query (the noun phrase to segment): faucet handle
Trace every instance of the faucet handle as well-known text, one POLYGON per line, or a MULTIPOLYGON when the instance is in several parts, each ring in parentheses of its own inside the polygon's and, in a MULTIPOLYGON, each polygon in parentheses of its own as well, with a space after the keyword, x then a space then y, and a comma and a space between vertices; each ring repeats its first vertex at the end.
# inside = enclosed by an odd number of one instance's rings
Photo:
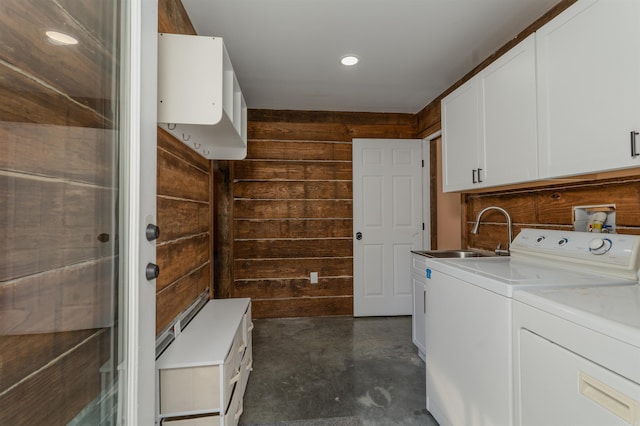
POLYGON ((501 249, 501 243, 498 243, 498 244, 494 252, 495 252, 496 255, 506 255, 506 256, 510 255, 509 247, 507 245, 507 249, 501 249))

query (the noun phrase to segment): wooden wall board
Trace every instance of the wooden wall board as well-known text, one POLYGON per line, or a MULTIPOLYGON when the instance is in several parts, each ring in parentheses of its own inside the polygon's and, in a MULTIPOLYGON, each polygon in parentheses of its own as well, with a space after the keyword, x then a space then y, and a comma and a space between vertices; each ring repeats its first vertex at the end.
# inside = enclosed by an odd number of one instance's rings
POLYGON ((184 274, 181 278, 159 291, 157 295, 156 306, 156 333, 160 333, 163 329, 193 302, 200 294, 208 289, 210 285, 210 264, 208 263, 188 274, 184 274))
POLYGON ((210 207, 209 203, 161 197, 157 198, 157 223, 161 230, 159 239, 157 240, 158 244, 162 244, 174 240, 188 237, 192 235, 207 233, 210 229, 210 207))
POLYGON ((304 297, 277 299, 252 299, 252 314, 254 318, 272 318, 295 317, 328 316, 341 316, 353 314, 353 296, 340 296, 338 297, 304 297))
POLYGON ((478 212, 485 207, 493 205, 503 207, 511 214, 514 225, 513 234, 515 238, 520 228, 562 229, 573 230, 573 206, 579 206, 605 204, 615 204, 617 232, 623 234, 640 234, 640 218, 637 213, 640 200, 640 175, 593 181, 574 182, 531 188, 521 188, 481 194, 469 194, 465 196, 466 213, 464 230, 467 246, 481 249, 494 250, 499 241, 504 248, 507 232, 504 217, 501 213, 488 213, 483 218, 479 234, 475 235, 470 234, 478 212))
POLYGON ((348 181, 243 181, 235 183, 233 189, 235 197, 239 199, 339 199, 352 200, 352 182, 348 181))
POLYGON ((351 161, 352 151, 351 143, 331 142, 317 142, 313 144, 299 141, 254 140, 248 147, 247 159, 254 159, 258 158, 262 159, 285 160, 318 160, 351 161))
POLYGON ((351 257, 343 258, 320 258, 302 257, 291 259, 242 259, 234 261, 235 267, 235 280, 259 279, 278 279, 300 278, 309 279, 310 272, 318 272, 319 278, 326 277, 352 277, 353 273, 353 261, 351 257))
POLYGON ((157 242, 156 262, 160 268, 160 274, 156 282, 156 332, 162 331, 173 319, 193 302, 195 298, 211 286, 212 250, 212 240, 211 180, 212 168, 211 161, 204 158, 159 127, 158 132, 157 169, 157 214, 160 237, 157 242))
POLYGON ((348 237, 352 236, 352 218, 338 219, 296 219, 234 219, 234 225, 235 235, 237 239, 268 239, 291 238, 320 238, 324 237, 329 238, 348 237))
POLYGON ((157 165, 157 194, 168 197, 208 202, 209 198, 209 185, 208 172, 195 167, 184 158, 180 158, 173 152, 167 151, 162 148, 158 148, 157 165))
POLYGON ((260 240, 236 240, 234 247, 234 256, 236 260, 247 259, 294 258, 298 258, 302 256, 315 258, 324 257, 352 257, 353 243, 352 238, 335 239, 323 238, 312 239, 308 238, 302 239, 260 240))
POLYGON ((352 178, 352 167, 350 162, 318 161, 273 161, 245 160, 237 162, 235 169, 234 178, 240 180, 343 180, 350 181, 352 178))
POLYGON ((264 218, 267 219, 280 218, 284 219, 295 218, 347 218, 352 217, 352 200, 236 200, 234 204, 235 218, 246 219, 251 218, 260 219, 264 218))
POLYGON ((351 277, 330 277, 319 279, 318 283, 314 285, 309 285, 309 278, 291 279, 278 279, 236 280, 234 292, 236 297, 254 297, 258 293, 262 299, 273 298, 321 297, 334 296, 352 296, 353 288, 351 277))
POLYGON ((210 255, 209 250, 209 233, 205 233, 157 245, 157 263, 161 271, 160 275, 156 281, 156 287, 158 292, 171 284, 185 275, 189 274, 203 265, 209 262, 210 255))
POLYGON ((185 34, 196 35, 196 32, 180 0, 158 0, 158 32, 163 33, 185 34))

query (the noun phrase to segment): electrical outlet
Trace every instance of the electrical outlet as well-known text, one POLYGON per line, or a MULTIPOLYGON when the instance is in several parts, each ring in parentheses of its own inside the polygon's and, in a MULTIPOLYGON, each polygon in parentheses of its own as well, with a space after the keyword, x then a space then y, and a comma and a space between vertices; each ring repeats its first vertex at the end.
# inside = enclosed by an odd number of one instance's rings
POLYGON ((318 282, 318 272, 311 272, 310 275, 310 280, 311 284, 317 284, 318 282))

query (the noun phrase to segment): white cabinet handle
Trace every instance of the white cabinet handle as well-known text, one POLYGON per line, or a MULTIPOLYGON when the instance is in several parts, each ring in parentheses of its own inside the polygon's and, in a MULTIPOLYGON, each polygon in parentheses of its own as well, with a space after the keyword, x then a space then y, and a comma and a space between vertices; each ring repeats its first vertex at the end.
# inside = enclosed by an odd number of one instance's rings
POLYGON ((240 378, 240 370, 235 370, 236 374, 230 379, 230 384, 232 384, 238 382, 240 378))
POLYGON ((251 359, 250 361, 245 368, 248 371, 252 371, 253 360, 251 359))
POLYGON ((242 354, 247 346, 244 342, 239 348, 238 351, 238 353, 242 354))
POLYGON ((240 407, 239 405, 238 410, 234 416, 234 419, 237 421, 243 413, 243 401, 241 398, 240 403, 240 407))
POLYGON ((636 424, 638 419, 638 402, 583 372, 579 372, 579 390, 582 395, 604 408, 608 410, 630 424, 636 424))
POLYGON ((254 325, 253 322, 251 322, 247 329, 248 331, 252 331, 254 329, 254 325))

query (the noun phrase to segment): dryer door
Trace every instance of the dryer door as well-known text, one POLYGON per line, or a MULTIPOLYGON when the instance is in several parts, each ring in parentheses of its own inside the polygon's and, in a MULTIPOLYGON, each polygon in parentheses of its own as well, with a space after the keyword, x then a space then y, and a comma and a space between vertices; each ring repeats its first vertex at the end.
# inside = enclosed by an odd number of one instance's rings
POLYGON ((638 425, 638 415, 640 396, 640 385, 621 376, 525 329, 520 329, 520 336, 520 397, 521 411, 520 424, 524 426, 555 425, 562 426, 571 425, 592 426, 638 425))

